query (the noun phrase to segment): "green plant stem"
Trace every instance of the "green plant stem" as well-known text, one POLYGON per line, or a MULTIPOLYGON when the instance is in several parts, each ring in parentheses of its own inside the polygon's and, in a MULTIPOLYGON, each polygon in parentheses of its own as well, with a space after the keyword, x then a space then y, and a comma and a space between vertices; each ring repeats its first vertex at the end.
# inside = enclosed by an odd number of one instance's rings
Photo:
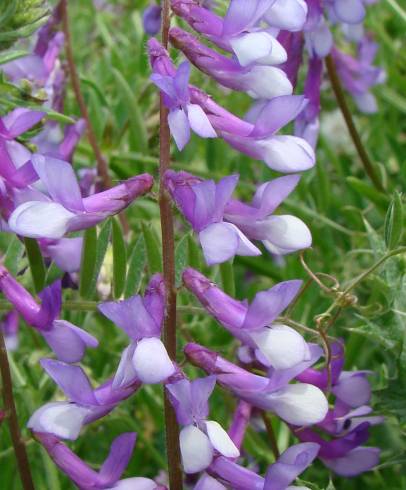
POLYGON ((345 97, 341 82, 338 76, 333 58, 332 58, 331 54, 326 57, 325 61, 328 74, 337 102, 343 116, 350 135, 365 170, 371 181, 377 190, 383 192, 385 191, 383 187, 382 183, 377 175, 370 159, 357 130, 347 103, 345 97))
POLYGON ((276 461, 280 456, 280 453, 278 447, 276 437, 273 429, 272 422, 269 416, 266 412, 262 411, 261 416, 265 425, 266 429, 269 438, 270 444, 276 461))
POLYGON ((24 490, 34 490, 34 486, 25 445, 20 432, 15 404, 13 395, 12 382, 7 352, 2 331, 0 328, 0 370, 2 382, 2 392, 5 410, 7 414, 7 418, 9 425, 12 442, 17 462, 17 465, 21 480, 24 490))
MULTIPOLYGON (((170 132, 168 122, 168 110, 165 105, 161 94, 160 99, 160 118, 159 139, 160 143, 159 174, 160 178, 159 197, 162 243, 163 272, 166 291, 166 304, 164 324, 164 343, 171 360, 176 361, 177 348, 176 331, 176 304, 177 296, 175 270, 175 248, 173 216, 170 198, 163 184, 165 171, 170 167, 170 132)), ((164 400, 166 443, 169 481, 170 490, 183 490, 183 478, 181 466, 179 439, 179 427, 177 423, 176 414, 164 389, 164 400)), ((163 0, 162 5, 162 44, 167 49, 170 21, 170 0, 163 0)))

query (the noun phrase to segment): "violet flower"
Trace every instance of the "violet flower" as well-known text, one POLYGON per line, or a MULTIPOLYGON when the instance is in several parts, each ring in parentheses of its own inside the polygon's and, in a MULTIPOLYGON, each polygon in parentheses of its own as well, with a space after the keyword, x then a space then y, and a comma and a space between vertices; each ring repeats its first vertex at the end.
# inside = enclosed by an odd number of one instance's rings
POLYGON ((59 438, 73 440, 77 439, 83 426, 103 417, 115 409, 118 404, 132 395, 139 389, 142 383, 136 377, 124 387, 113 387, 113 378, 109 379, 98 387, 94 389, 81 367, 50 359, 41 359, 41 366, 65 394, 68 400, 47 403, 35 411, 29 419, 27 426, 35 432, 43 432, 51 434, 59 438))
POLYGON ((272 50, 272 56, 269 54, 267 65, 250 65, 249 63, 242 65, 234 59, 230 59, 203 45, 193 36, 179 28, 170 28, 169 36, 172 44, 183 52, 188 59, 198 68, 224 86, 236 90, 247 92, 252 98, 269 99, 278 96, 291 94, 293 89, 291 84, 285 73, 279 68, 271 66, 285 62, 287 58, 285 50, 275 38, 274 42, 275 46, 272 50))
POLYGON ((289 175, 266 182, 259 186, 250 205, 231 199, 226 203, 224 215, 225 220, 237 226, 250 240, 261 240, 270 253, 277 255, 284 255, 299 250, 310 247, 312 242, 310 230, 301 220, 294 216, 288 215, 273 215, 275 210, 294 189, 300 180, 300 175, 289 175))
POLYGON ((98 307, 101 313, 126 332, 132 341, 130 345, 123 352, 118 370, 113 383, 113 388, 123 388, 137 378, 144 383, 149 384, 160 383, 175 373, 175 366, 169 357, 165 347, 160 338, 163 325, 165 298, 165 289, 163 279, 160 274, 155 274, 150 280, 144 297, 137 295, 122 301, 101 303, 98 307))
POLYGON ((18 348, 19 342, 18 334, 19 328, 19 316, 16 310, 14 309, 6 314, 0 323, 0 328, 3 334, 5 344, 7 351, 14 351, 18 348))
POLYGON ((237 183, 238 176, 234 175, 222 178, 217 185, 213 180, 203 181, 186 172, 175 172, 170 170, 165 173, 165 185, 180 209, 198 235, 207 264, 211 265, 224 262, 237 255, 249 256, 261 254, 260 250, 251 243, 238 227, 231 223, 227 223, 223 221, 224 210, 237 183))
POLYGON ((0 174, 7 182, 16 187, 24 187, 28 184, 36 180, 36 175, 29 163, 30 152, 22 145, 14 140, 14 139, 27 131, 40 122, 45 115, 44 112, 21 108, 17 108, 10 112, 0 119, 0 174))
POLYGON ((34 433, 35 438, 40 442, 56 465, 77 485, 80 490, 90 490, 94 489, 117 490, 164 490, 165 487, 159 486, 152 480, 145 478, 139 477, 127 478, 120 481, 120 477, 128 464, 136 442, 136 433, 124 433, 114 439, 111 446, 109 454, 107 458, 102 465, 99 471, 95 471, 77 456, 55 436, 45 433, 34 433))
POLYGON ((302 443, 290 447, 282 453, 276 462, 269 466, 265 478, 260 477, 255 473, 232 462, 223 457, 217 458, 212 465, 211 469, 220 481, 236 490, 298 490, 306 488, 289 485, 313 462, 316 457, 319 449, 319 445, 314 443, 302 443))
MULTIPOLYGON (((334 408, 330 409, 326 417, 322 422, 317 424, 320 431, 316 432, 310 429, 305 429, 297 432, 297 436, 300 440, 317 442, 321 447, 319 455, 324 464, 338 474, 344 476, 355 476, 373 468, 379 461, 379 449, 361 446, 369 438, 369 428, 383 422, 383 416, 371 416, 372 409, 368 405, 371 394, 371 389, 366 376, 371 373, 364 371, 347 372, 342 370, 344 361, 344 350, 340 341, 331 345, 332 353, 331 374, 332 392, 335 396, 334 408), (322 437, 322 432, 328 436, 328 441, 322 437)), ((309 367, 297 376, 298 380, 311 383, 323 389, 327 387, 328 378, 326 369, 319 371, 309 367)))
POLYGON ((297 294, 302 283, 297 280, 283 282, 266 291, 259 292, 249 306, 247 301, 240 302, 229 296, 199 272, 191 268, 187 268, 183 274, 183 281, 185 285, 197 298, 209 313, 213 316, 230 332, 254 352, 254 356, 264 364, 279 370, 291 368, 300 363, 311 359, 311 353, 308 345, 300 334, 290 327, 278 323, 274 323, 277 317, 287 307, 297 294))
POLYGON ((152 81, 163 93, 165 105, 169 109, 168 122, 171 131, 179 150, 183 149, 190 139, 190 130, 193 130, 195 133, 204 138, 215 138, 217 135, 206 115, 200 106, 190 102, 189 84, 190 70, 190 63, 184 62, 179 67, 174 76, 169 76, 154 72, 150 77, 152 81))
POLYGON ((144 11, 142 17, 143 26, 145 33, 150 36, 154 36, 160 32, 161 26, 161 13, 162 9, 160 5, 150 4, 144 11))
POLYGON ((215 375, 204 378, 200 378, 191 382, 185 379, 166 385, 171 402, 176 412, 178 423, 183 427, 180 433, 180 447, 182 458, 182 463, 185 473, 197 473, 207 468, 212 462, 215 454, 220 454, 226 457, 235 458, 239 456, 239 451, 223 428, 217 422, 207 419, 209 413, 208 400, 215 386, 216 380, 215 375))
MULTIPOLYGON (((200 106, 206 115, 212 128, 231 146, 253 158, 264 161, 271 168, 278 171, 291 173, 305 170, 312 167, 315 162, 314 152, 310 145, 304 140, 295 136, 274 134, 281 128, 297 116, 303 109, 306 103, 304 97, 298 96, 282 96, 273 98, 258 112, 255 124, 242 120, 215 103, 206 93, 195 87, 189 85, 189 93, 192 104, 200 106)), ((161 75, 164 80, 173 80, 176 74, 176 70, 167 52, 153 37, 148 42, 149 56, 154 73, 161 75)), ((185 145, 188 140, 189 132, 179 132, 175 139, 181 137, 181 143, 185 145)), ((175 133, 179 128, 175 125, 175 133)), ((184 113, 181 119, 185 120, 184 113)), ((206 123, 202 120, 206 128, 206 123)), ((186 127, 186 123, 181 127, 186 127)))
POLYGON ((20 235, 35 238, 59 239, 69 232, 82 230, 93 226, 102 221, 107 217, 120 212, 128 206, 131 202, 151 189, 153 180, 149 174, 143 174, 132 178, 106 191, 82 199, 77 179, 71 166, 68 162, 37 154, 33 154, 32 159, 32 165, 48 195, 32 189, 19 194, 17 198, 19 203, 9 218, 8 224, 11 230, 20 235))
MULTIPOLYGON (((209 374, 215 374, 219 384, 233 392, 236 396, 261 409, 274 412, 283 420, 293 425, 300 426, 309 426, 322 421, 328 412, 328 402, 322 391, 313 385, 301 383, 288 384, 298 373, 295 367, 282 371, 282 375, 276 371, 274 376, 268 378, 251 373, 220 357, 217 353, 197 344, 186 344, 184 352, 191 363, 203 369, 209 374)), ((310 361, 299 367, 301 371, 318 360, 319 352, 310 361)))
POLYGON ((80 271, 83 241, 83 237, 74 237, 70 238, 62 238, 57 240, 47 239, 42 239, 38 240, 41 252, 44 257, 50 257, 57 266, 60 269, 65 272, 72 273, 80 271))
POLYGON ((332 52, 332 56, 335 62, 337 68, 337 72, 345 88, 352 96, 359 110, 365 113, 373 113, 377 111, 376 99, 370 90, 374 85, 385 82, 385 74, 383 70, 372 65, 377 49, 377 44, 373 42, 370 37, 365 36, 358 45, 358 52, 356 58, 344 53, 335 47, 332 52))
POLYGON ((80 328, 65 320, 57 319, 60 313, 61 305, 61 284, 59 280, 43 290, 39 295, 41 302, 40 306, 27 290, 22 286, 12 277, 4 266, 0 265, 0 289, 16 310, 30 326, 34 327, 42 336, 60 360, 68 362, 75 362, 80 361, 84 354, 86 347, 97 347, 98 341, 91 335, 80 328))

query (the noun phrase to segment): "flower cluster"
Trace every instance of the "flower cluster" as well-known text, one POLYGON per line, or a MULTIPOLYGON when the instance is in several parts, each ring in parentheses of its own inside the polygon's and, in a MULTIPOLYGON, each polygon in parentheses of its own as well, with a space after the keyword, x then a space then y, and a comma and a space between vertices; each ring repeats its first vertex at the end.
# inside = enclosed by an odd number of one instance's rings
MULTIPOLYGON (((317 458, 338 475, 353 476, 373 468, 379 460, 379 448, 365 447, 370 427, 382 422, 382 417, 371 415, 369 371, 344 371, 344 346, 337 340, 326 349, 307 340, 283 313, 301 292, 301 280, 286 280, 256 294, 252 301, 235 299, 220 289, 211 279, 189 266, 182 271, 183 288, 232 336, 238 348, 235 364, 207 346, 191 341, 184 348, 185 359, 208 375, 190 380, 188 369, 170 356, 161 337, 171 291, 160 272, 151 276, 143 294, 98 304, 98 311, 130 337, 115 372, 96 388, 79 364, 88 348, 97 348, 99 341, 83 328, 62 319, 62 280, 46 286, 36 299, 0 264, 0 289, 13 307, 1 324, 9 350, 17 348, 18 315, 42 336, 57 358, 40 359, 41 366, 67 399, 48 402, 33 413, 27 424, 37 441, 41 443, 57 466, 81 489, 160 490, 167 488, 149 478, 135 477, 120 479, 130 460, 137 434, 123 433, 112 442, 110 453, 98 472, 91 468, 61 441, 78 439, 84 427, 105 417, 146 385, 162 384, 180 427, 179 441, 183 472, 192 476, 194 490, 288 490, 296 478, 317 458), (243 438, 255 414, 269 411, 284 422, 298 442, 287 448, 262 475, 244 466, 243 438), (227 431, 210 415, 209 400, 216 386, 231 392, 237 401, 232 423, 227 431)), ((303 172, 314 166, 324 57, 331 53, 344 84, 362 110, 369 112, 375 108, 369 88, 383 79, 381 71, 371 66, 376 45, 361 32, 366 0, 279 0, 231 0, 223 18, 215 12, 211 1, 171 0, 172 12, 184 20, 200 37, 177 26, 168 30, 169 42, 187 59, 176 66, 164 46, 152 37, 147 46, 152 72, 150 79, 159 90, 168 112, 168 126, 177 148, 182 151, 194 133, 203 138, 221 138, 233 148, 285 175, 258 185, 249 204, 233 197, 240 176, 228 175, 217 181, 166 168, 160 183, 163 196, 175 204, 196 235, 208 267, 223 263, 237 256, 255 256, 265 253, 278 257, 311 247, 312 237, 308 226, 296 216, 277 213, 277 209, 297 186, 303 172), (217 104, 207 93, 190 83, 191 65, 225 88, 242 92, 256 100, 243 119, 217 104), (353 58, 334 47, 326 19, 341 24, 344 34, 359 43, 358 58, 353 58), (304 44, 310 54, 304 95, 294 95, 304 44), (295 135, 280 133, 281 128, 295 120, 295 135)), ((36 240, 44 258, 55 263, 77 285, 75 274, 80 268, 83 243, 81 232, 120 212, 152 190, 153 177, 146 173, 134 176, 113 187, 101 189, 92 172, 86 172, 79 181, 70 160, 86 123, 81 120, 65 128, 63 135, 58 124, 46 119, 47 109, 63 110, 64 76, 59 57, 65 38, 57 29, 60 19, 58 9, 40 32, 32 54, 5 65, 5 74, 16 83, 28 79, 33 90, 44 92, 44 111, 18 107, 0 118, 0 197, 1 231, 36 240), (27 130, 37 129, 27 145, 27 130)), ((143 14, 146 31, 153 35, 160 26, 161 7, 154 4, 143 14)))

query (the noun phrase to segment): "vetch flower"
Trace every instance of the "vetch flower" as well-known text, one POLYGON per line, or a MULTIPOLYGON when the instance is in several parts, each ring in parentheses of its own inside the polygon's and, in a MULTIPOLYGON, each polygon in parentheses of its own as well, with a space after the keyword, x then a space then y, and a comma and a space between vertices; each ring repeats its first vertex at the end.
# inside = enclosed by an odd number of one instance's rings
MULTIPOLYGON (((199 366, 210 374, 215 374, 219 384, 232 391, 235 395, 256 407, 274 412, 283 420, 293 425, 300 426, 309 426, 322 421, 328 412, 328 402, 322 391, 313 385, 301 383, 288 384, 298 373, 295 367, 288 369, 280 375, 279 371, 275 371, 275 375, 268 378, 251 373, 220 357, 217 353, 197 344, 188 343, 184 350, 186 355, 192 364, 199 366)), ((316 351, 314 357, 306 364, 310 365, 317 361, 320 354, 316 351)), ((306 363, 299 368, 304 371, 306 363)))
POLYGON ((268 290, 259 292, 250 305, 246 301, 240 302, 229 296, 199 272, 191 268, 187 268, 183 274, 183 281, 185 285, 197 298, 209 313, 213 316, 238 339, 250 348, 261 363, 279 370, 290 368, 300 363, 311 359, 311 353, 308 345, 300 334, 290 327, 274 322, 280 313, 289 305, 300 289, 301 281, 295 280, 280 283, 268 290))
POLYGON ((98 343, 97 339, 82 329, 65 320, 58 319, 61 307, 61 282, 57 281, 43 290, 39 295, 41 302, 40 306, 35 300, 28 291, 13 278, 4 266, 0 265, 0 288, 4 295, 28 324, 36 329, 42 336, 60 360, 68 362, 77 362, 82 358, 87 347, 97 347, 98 343))
POLYGON ((47 194, 31 190, 18 196, 19 204, 10 216, 8 223, 11 230, 20 235, 35 238, 59 239, 69 232, 82 230, 93 226, 106 218, 123 210, 137 198, 148 192, 152 186, 153 178, 148 174, 143 174, 127 180, 123 183, 105 191, 83 198, 75 175, 71 165, 64 161, 34 153, 32 157, 32 165, 42 184, 46 190, 47 194))
POLYGON ((276 65, 285 62, 287 58, 284 48, 274 38, 274 48, 266 65, 251 65, 247 63, 242 64, 236 60, 228 58, 203 45, 193 36, 179 28, 173 27, 169 33, 171 43, 183 52, 188 59, 198 68, 224 86, 232 89, 246 92, 254 98, 267 99, 282 95, 288 95, 292 93, 292 85, 283 71, 279 68, 267 65, 276 65))
POLYGON ((52 434, 59 438, 76 440, 83 426, 103 417, 112 411, 122 401, 126 399, 137 391, 141 385, 140 381, 135 378, 123 388, 113 387, 113 378, 109 379, 97 388, 93 389, 84 371, 78 366, 67 364, 63 362, 50 359, 41 359, 41 366, 65 394, 69 400, 47 403, 35 411, 28 422, 27 426, 35 432, 43 432, 52 434))
POLYGON ((180 433, 180 446, 184 471, 188 473, 197 473, 207 468, 211 463, 215 454, 220 454, 226 457, 235 458, 239 456, 239 451, 223 428, 215 421, 207 420, 209 411, 208 400, 214 388, 216 381, 215 375, 204 378, 200 378, 190 382, 186 378, 166 385, 172 405, 174 406, 179 424, 184 426, 180 433))
POLYGON ((318 444, 312 443, 302 443, 290 447, 282 453, 275 463, 270 465, 264 478, 249 470, 241 466, 222 457, 217 458, 212 464, 211 469, 220 481, 236 490, 285 490, 304 489, 305 487, 290 486, 291 483, 313 462, 317 455, 319 448, 318 444))
POLYGON ((18 334, 19 328, 19 317, 17 312, 14 308, 6 314, 2 320, 0 324, 0 328, 2 331, 7 351, 14 351, 18 348, 19 342, 18 334))
POLYGON ((172 134, 179 150, 183 149, 190 139, 190 130, 193 130, 195 133, 204 138, 215 138, 217 135, 206 115, 199 105, 191 103, 189 89, 190 65, 188 62, 183 62, 178 68, 176 72, 173 76, 167 75, 163 75, 155 71, 151 76, 151 80, 161 91, 164 95, 164 101, 169 110, 168 123, 172 134))
POLYGON ((36 440, 40 442, 56 465, 77 485, 80 490, 90 490, 94 489, 103 490, 111 490, 115 489, 124 490, 163 490, 166 488, 156 484, 154 481, 146 478, 139 477, 127 478, 120 481, 120 477, 128 464, 136 442, 136 433, 124 433, 114 439, 111 446, 109 454, 107 458, 102 465, 99 471, 95 471, 77 456, 64 444, 56 437, 50 434, 33 432, 36 440))
POLYGON ((222 178, 217 184, 212 180, 203 181, 186 172, 176 172, 169 170, 165 173, 165 185, 180 209, 198 235, 207 264, 211 265, 223 262, 237 255, 249 256, 261 254, 259 249, 252 244, 236 225, 223 221, 224 210, 238 181, 238 176, 234 175, 222 178))
POLYGON ((136 378, 144 383, 151 384, 159 383, 165 380, 175 373, 175 366, 169 357, 165 347, 160 339, 164 316, 165 290, 163 279, 160 274, 155 274, 150 281, 144 297, 137 295, 122 301, 101 303, 98 307, 101 313, 126 332, 133 341, 123 352, 118 370, 114 380, 114 387, 124 387, 136 378))
POLYGON ((142 18, 144 30, 148 35, 153 36, 159 32, 161 28, 161 13, 162 9, 161 6, 155 4, 151 4, 147 7, 146 7, 143 13, 142 18))

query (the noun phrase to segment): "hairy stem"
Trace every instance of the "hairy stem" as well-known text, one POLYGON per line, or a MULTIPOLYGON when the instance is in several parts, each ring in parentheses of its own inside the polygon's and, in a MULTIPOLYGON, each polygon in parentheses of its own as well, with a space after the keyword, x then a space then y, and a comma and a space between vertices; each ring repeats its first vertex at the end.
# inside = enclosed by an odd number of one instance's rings
POLYGON ((0 370, 2 381, 2 390, 4 405, 9 425, 12 442, 17 461, 18 470, 24 490, 34 490, 34 486, 25 445, 25 444, 21 437, 13 394, 12 387, 12 382, 7 353, 2 331, 0 328, 0 370))
MULTIPOLYGON (((176 297, 177 293, 175 283, 175 248, 173 216, 170 198, 163 184, 164 173, 170 167, 170 132, 168 122, 168 111, 163 102, 163 98, 161 94, 160 99, 160 127, 159 134, 160 148, 159 169, 160 181, 159 196, 162 242, 163 270, 166 292, 166 312, 164 322, 164 343, 171 359, 176 362, 176 297)), ((174 409, 165 393, 164 397, 165 417, 166 443, 170 490, 182 490, 182 474, 180 461, 179 430, 174 409)), ((170 21, 170 9, 169 0, 164 0, 162 4, 162 44, 166 49, 168 44, 168 36, 170 21)))
POLYGON ((335 64, 331 54, 327 56, 325 61, 328 74, 337 102, 343 116, 350 135, 365 170, 371 181, 378 191, 385 192, 382 183, 377 175, 359 135, 347 104, 342 86, 336 70, 335 64))
MULTIPOLYGON (((65 40, 67 62, 72 86, 79 108, 81 114, 86 123, 87 136, 94 153, 96 160, 97 173, 101 181, 102 187, 106 189, 112 187, 112 181, 109 174, 107 163, 103 156, 97 141, 96 135, 90 119, 88 109, 81 90, 79 76, 76 67, 74 59, 69 23, 68 4, 68 0, 61 0, 59 7, 61 12, 62 24, 65 40)), ((124 214, 119 213, 119 218, 126 235, 130 229, 124 214)))

